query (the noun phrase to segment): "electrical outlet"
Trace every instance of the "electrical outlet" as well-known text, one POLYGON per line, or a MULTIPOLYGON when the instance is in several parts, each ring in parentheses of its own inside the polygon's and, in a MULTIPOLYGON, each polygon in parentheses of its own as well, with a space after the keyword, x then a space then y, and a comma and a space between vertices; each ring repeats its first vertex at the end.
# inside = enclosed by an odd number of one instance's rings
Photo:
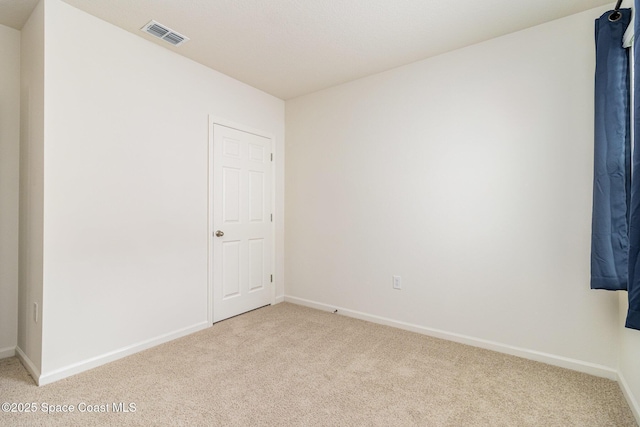
POLYGON ((39 303, 35 302, 33 304, 33 318, 35 323, 39 322, 38 321, 38 304, 39 303))
POLYGON ((401 276, 397 275, 394 275, 393 278, 393 289, 401 290, 402 288, 402 280, 401 276))

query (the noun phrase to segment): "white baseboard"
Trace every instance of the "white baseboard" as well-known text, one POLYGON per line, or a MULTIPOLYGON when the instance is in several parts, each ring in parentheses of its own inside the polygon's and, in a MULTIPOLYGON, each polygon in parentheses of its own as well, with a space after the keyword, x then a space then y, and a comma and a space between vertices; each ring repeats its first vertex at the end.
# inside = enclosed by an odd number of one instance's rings
POLYGON ((15 347, 16 355, 32 377, 39 386, 40 371, 33 363, 30 359, 19 347, 15 347))
POLYGON ((15 356, 16 352, 16 348, 14 345, 13 347, 9 347, 3 348, 0 349, 0 359, 8 358, 11 357, 15 356))
POLYGON ((283 295, 279 295, 281 296, 276 296, 274 300, 274 305, 280 303, 284 302, 285 300, 285 296, 283 295))
POLYGON ((330 312, 337 310, 339 314, 354 318, 418 333, 430 336, 507 354, 531 360, 614 380, 618 380, 618 371, 606 366, 523 348, 436 329, 408 323, 348 309, 286 295, 283 299, 288 302, 330 312))
POLYGON ((638 425, 640 425, 640 406, 639 402, 633 394, 627 382, 621 372, 618 372, 618 376, 617 380, 624 395, 626 400, 630 407, 638 425))
POLYGON ((40 375, 37 381, 38 385, 42 386, 105 364, 130 355, 173 340, 196 332, 211 326, 210 322, 204 322, 172 332, 135 344, 86 360, 40 375))

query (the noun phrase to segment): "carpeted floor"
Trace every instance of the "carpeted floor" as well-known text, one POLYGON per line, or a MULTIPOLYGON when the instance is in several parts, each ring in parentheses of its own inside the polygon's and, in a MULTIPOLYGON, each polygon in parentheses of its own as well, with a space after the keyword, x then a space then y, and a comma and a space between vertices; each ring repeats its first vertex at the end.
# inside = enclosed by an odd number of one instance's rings
POLYGON ((16 358, 0 360, 0 402, 35 402, 38 408, 36 413, 0 413, 0 426, 182 425, 215 426, 578 426, 637 426, 617 384, 613 381, 518 358, 290 304, 282 303, 221 322, 208 329, 49 385, 37 387, 16 358), (41 412, 44 405, 74 405, 76 412, 49 414, 41 412), (135 404, 135 412, 114 412, 114 402, 130 409, 129 404, 135 404), (85 412, 94 405, 110 412, 100 413, 85 412))

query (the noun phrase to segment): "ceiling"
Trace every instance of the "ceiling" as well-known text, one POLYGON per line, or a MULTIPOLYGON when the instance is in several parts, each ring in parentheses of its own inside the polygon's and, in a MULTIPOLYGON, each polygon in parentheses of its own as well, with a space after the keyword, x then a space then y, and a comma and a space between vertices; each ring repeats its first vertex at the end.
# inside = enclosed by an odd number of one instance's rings
MULTIPOLYGON (((616 4, 613 0, 274 0, 65 0, 68 4, 243 82, 283 99, 288 99, 389 69, 599 6, 616 4), (188 42, 176 48, 139 30, 152 19, 190 38, 188 42)), ((0 23, 20 30, 38 0, 0 0, 0 23)))

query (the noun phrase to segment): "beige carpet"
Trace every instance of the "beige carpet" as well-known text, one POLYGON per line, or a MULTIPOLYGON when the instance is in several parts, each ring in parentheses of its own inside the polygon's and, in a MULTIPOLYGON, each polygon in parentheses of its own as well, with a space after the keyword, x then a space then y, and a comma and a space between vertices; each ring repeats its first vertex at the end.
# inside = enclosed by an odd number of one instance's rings
POLYGON ((283 303, 224 321, 206 330, 46 386, 37 387, 16 358, 0 360, 0 402, 37 402, 38 413, 0 413, 0 426, 181 425, 214 426, 549 426, 636 426, 632 414, 615 382, 518 358, 289 304, 283 303), (46 415, 40 411, 42 404, 108 405, 110 413, 75 413, 46 415), (136 405, 136 412, 113 413, 113 402, 136 405))

